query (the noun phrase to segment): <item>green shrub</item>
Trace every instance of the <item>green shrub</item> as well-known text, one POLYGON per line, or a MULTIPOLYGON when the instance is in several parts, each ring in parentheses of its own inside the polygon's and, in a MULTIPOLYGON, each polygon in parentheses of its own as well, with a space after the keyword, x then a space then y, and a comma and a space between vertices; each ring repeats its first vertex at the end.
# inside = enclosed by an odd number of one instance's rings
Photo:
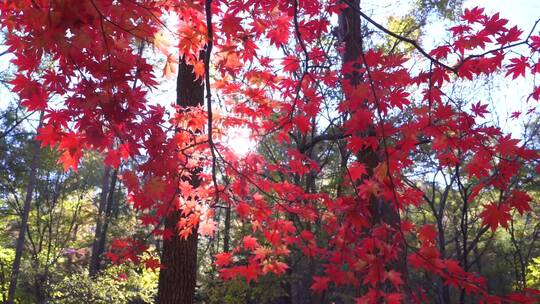
POLYGON ((140 268, 125 266, 114 266, 103 272, 95 278, 91 278, 87 270, 81 270, 71 275, 65 277, 63 281, 53 287, 52 296, 54 303, 61 304, 77 304, 81 303, 94 304, 134 304, 153 303, 153 299, 156 293, 158 273, 153 271, 140 268))

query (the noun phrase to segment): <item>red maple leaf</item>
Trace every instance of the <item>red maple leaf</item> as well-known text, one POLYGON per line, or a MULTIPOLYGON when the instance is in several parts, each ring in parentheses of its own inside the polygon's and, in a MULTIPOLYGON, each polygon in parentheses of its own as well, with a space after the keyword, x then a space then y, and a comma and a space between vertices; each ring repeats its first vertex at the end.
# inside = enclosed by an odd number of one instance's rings
POLYGON ((246 266, 238 266, 237 269, 239 275, 244 277, 248 283, 253 280, 257 279, 259 275, 259 270, 257 265, 255 264, 250 264, 246 266))
POLYGON ((288 265, 282 262, 276 261, 273 262, 264 264, 262 271, 264 275, 265 274, 269 272, 275 273, 276 275, 280 275, 284 274, 289 267, 288 266, 288 265))
POLYGON ((282 60, 283 71, 292 74, 298 70, 300 65, 299 66, 300 61, 298 57, 297 56, 289 55, 282 60))
POLYGON ((199 229, 198 231, 201 235, 206 236, 213 236, 215 231, 216 231, 216 223, 213 221, 204 221, 199 225, 199 229))
POLYGON ((462 14, 462 19, 466 21, 470 24, 481 21, 484 17, 483 13, 485 9, 477 7, 475 7, 471 9, 465 9, 463 15, 462 14))
POLYGON ((268 31, 267 36, 270 40, 271 44, 277 47, 288 42, 289 38, 289 29, 290 17, 284 14, 275 20, 273 24, 274 26, 268 31))
POLYGON ((215 260, 214 264, 218 267, 222 267, 227 266, 232 262, 232 254, 227 252, 223 252, 215 255, 215 260))
POLYGON ((540 86, 538 86, 534 88, 532 93, 531 93, 527 99, 533 98, 533 99, 538 101, 539 99, 540 101, 540 86))
POLYGON ((399 304, 403 303, 404 295, 401 293, 389 293, 384 295, 385 303, 388 304, 399 304))
POLYGON ((437 59, 439 59, 446 58, 450 52, 451 51, 451 47, 447 45, 442 45, 444 46, 440 46, 433 49, 429 54, 437 59))
POLYGON ((250 206, 247 203, 243 202, 239 202, 236 207, 236 211, 239 217, 242 218, 246 218, 249 214, 251 210, 250 206))
POLYGON ((149 215, 142 215, 141 217, 140 215, 141 224, 147 226, 152 225, 156 225, 159 223, 159 219, 155 216, 149 215))
POLYGON ((242 24, 241 26, 242 18, 239 17, 231 14, 227 14, 223 17, 222 22, 222 29, 225 34, 230 36, 235 35, 239 32, 243 31, 242 24))
POLYGON ((61 155, 58 160, 58 163, 63 165, 64 171, 68 171, 70 169, 74 169, 72 170, 77 171, 78 166, 80 158, 82 157, 82 151, 80 150, 65 150, 61 155))
POLYGON ((520 40, 520 35, 524 32, 516 27, 518 26, 513 26, 515 27, 510 28, 506 33, 497 38, 497 42, 501 45, 504 45, 510 43, 515 42, 520 40))
POLYGON ((513 63, 507 65, 508 70, 506 74, 506 76, 513 74, 512 75, 512 79, 515 79, 521 75, 521 76, 525 76, 527 66, 528 67, 529 67, 528 58, 524 56, 522 56, 518 58, 513 58, 509 60, 513 63))
POLYGON ((535 35, 530 37, 531 43, 531 48, 536 51, 540 51, 540 36, 535 35))
POLYGON ((367 174, 367 171, 365 165, 359 162, 354 162, 354 163, 350 165, 348 169, 350 176, 353 181, 360 179, 363 175, 367 174))
POLYGON ((484 205, 484 211, 480 215, 483 219, 485 224, 489 225, 490 229, 495 232, 499 225, 505 228, 508 228, 508 223, 511 219, 510 211, 510 207, 508 205, 504 204, 500 206, 494 203, 484 205))
POLYGON ((402 110, 404 105, 408 105, 410 102, 408 98, 410 94, 407 92, 403 90, 396 90, 390 94, 390 100, 389 100, 391 105, 396 107, 402 110))
POLYGON ((433 225, 429 224, 425 224, 420 228, 418 230, 418 235, 420 239, 424 242, 431 243, 435 243, 437 238, 437 231, 433 225))
POLYGON ((314 281, 310 288, 312 290, 317 293, 321 293, 325 291, 328 287, 330 280, 328 277, 323 277, 315 276, 314 275, 313 280, 314 281))
POLYGON ((161 268, 162 265, 161 264, 159 260, 160 259, 153 258, 149 258, 144 261, 144 263, 146 268, 153 270, 161 268))
POLYGON ((243 245, 246 250, 253 250, 257 248, 259 246, 255 237, 251 236, 245 236, 243 239, 243 245))
POLYGON ((472 105, 471 110, 475 115, 480 117, 485 118, 485 114, 489 113, 489 111, 487 109, 488 105, 486 104, 482 105, 479 100, 477 103, 472 105))
POLYGON ((530 211, 532 210, 530 204, 529 204, 532 200, 531 196, 529 196, 526 192, 519 190, 514 190, 511 195, 508 201, 508 204, 513 207, 522 215, 526 212, 530 211))
POLYGON ((36 135, 36 139, 40 141, 41 141, 41 146, 42 148, 49 145, 51 147, 55 145, 61 138, 61 134, 60 130, 53 125, 52 124, 48 124, 38 130, 38 134, 36 135))
POLYGON ((402 278, 402 274, 393 270, 389 270, 391 271, 386 272, 386 278, 396 287, 400 286, 404 284, 404 282, 402 278))
POLYGON ((485 28, 484 31, 488 32, 490 34, 495 34, 501 32, 505 30, 505 26, 508 22, 508 20, 506 19, 501 19, 498 12, 490 17, 487 17, 483 19, 481 23, 483 24, 485 28))

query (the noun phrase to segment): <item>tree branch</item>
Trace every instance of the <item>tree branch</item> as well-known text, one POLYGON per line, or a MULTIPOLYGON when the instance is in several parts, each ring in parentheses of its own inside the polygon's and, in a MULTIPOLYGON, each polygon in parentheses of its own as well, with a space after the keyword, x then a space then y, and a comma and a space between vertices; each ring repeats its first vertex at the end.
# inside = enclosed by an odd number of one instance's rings
POLYGON ((217 204, 218 194, 218 189, 216 171, 216 157, 215 152, 216 148, 212 138, 213 122, 213 118, 211 98, 210 75, 210 59, 213 46, 213 38, 212 15, 212 11, 211 7, 212 3, 212 0, 206 0, 205 3, 206 20, 207 32, 207 43, 204 60, 205 76, 206 101, 207 103, 207 114, 208 118, 207 122, 208 132, 208 143, 209 143, 212 156, 212 179, 216 193, 215 194, 216 205, 217 204))

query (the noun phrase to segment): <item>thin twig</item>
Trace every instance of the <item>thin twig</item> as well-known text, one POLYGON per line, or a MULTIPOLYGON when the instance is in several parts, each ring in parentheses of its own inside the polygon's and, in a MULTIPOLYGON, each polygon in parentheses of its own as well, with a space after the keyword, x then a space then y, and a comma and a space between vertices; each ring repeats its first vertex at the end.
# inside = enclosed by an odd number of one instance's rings
POLYGON ((215 191, 215 199, 217 205, 218 195, 218 189, 216 169, 216 157, 215 152, 216 148, 213 139, 212 135, 213 125, 213 118, 211 98, 210 75, 210 63, 211 53, 213 46, 213 38, 212 15, 212 11, 211 7, 212 3, 212 0, 206 0, 205 3, 206 20, 207 30, 207 44, 206 48, 204 61, 205 75, 205 86, 206 92, 207 112, 208 140, 212 156, 212 180, 214 185, 215 191))

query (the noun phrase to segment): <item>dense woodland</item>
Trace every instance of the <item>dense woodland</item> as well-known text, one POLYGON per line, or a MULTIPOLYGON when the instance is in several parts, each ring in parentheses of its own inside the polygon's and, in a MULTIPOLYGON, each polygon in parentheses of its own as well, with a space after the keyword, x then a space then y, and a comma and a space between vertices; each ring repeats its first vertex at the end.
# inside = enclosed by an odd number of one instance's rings
POLYGON ((465 6, 460 0, 414 1, 385 6, 386 16, 359 0, 0 0, 0 302, 5 303, 179 304, 204 303, 275 303, 540 303, 540 82, 540 10, 532 28, 518 28, 501 13, 465 6), (428 36, 435 23, 448 29, 438 37, 428 36))

